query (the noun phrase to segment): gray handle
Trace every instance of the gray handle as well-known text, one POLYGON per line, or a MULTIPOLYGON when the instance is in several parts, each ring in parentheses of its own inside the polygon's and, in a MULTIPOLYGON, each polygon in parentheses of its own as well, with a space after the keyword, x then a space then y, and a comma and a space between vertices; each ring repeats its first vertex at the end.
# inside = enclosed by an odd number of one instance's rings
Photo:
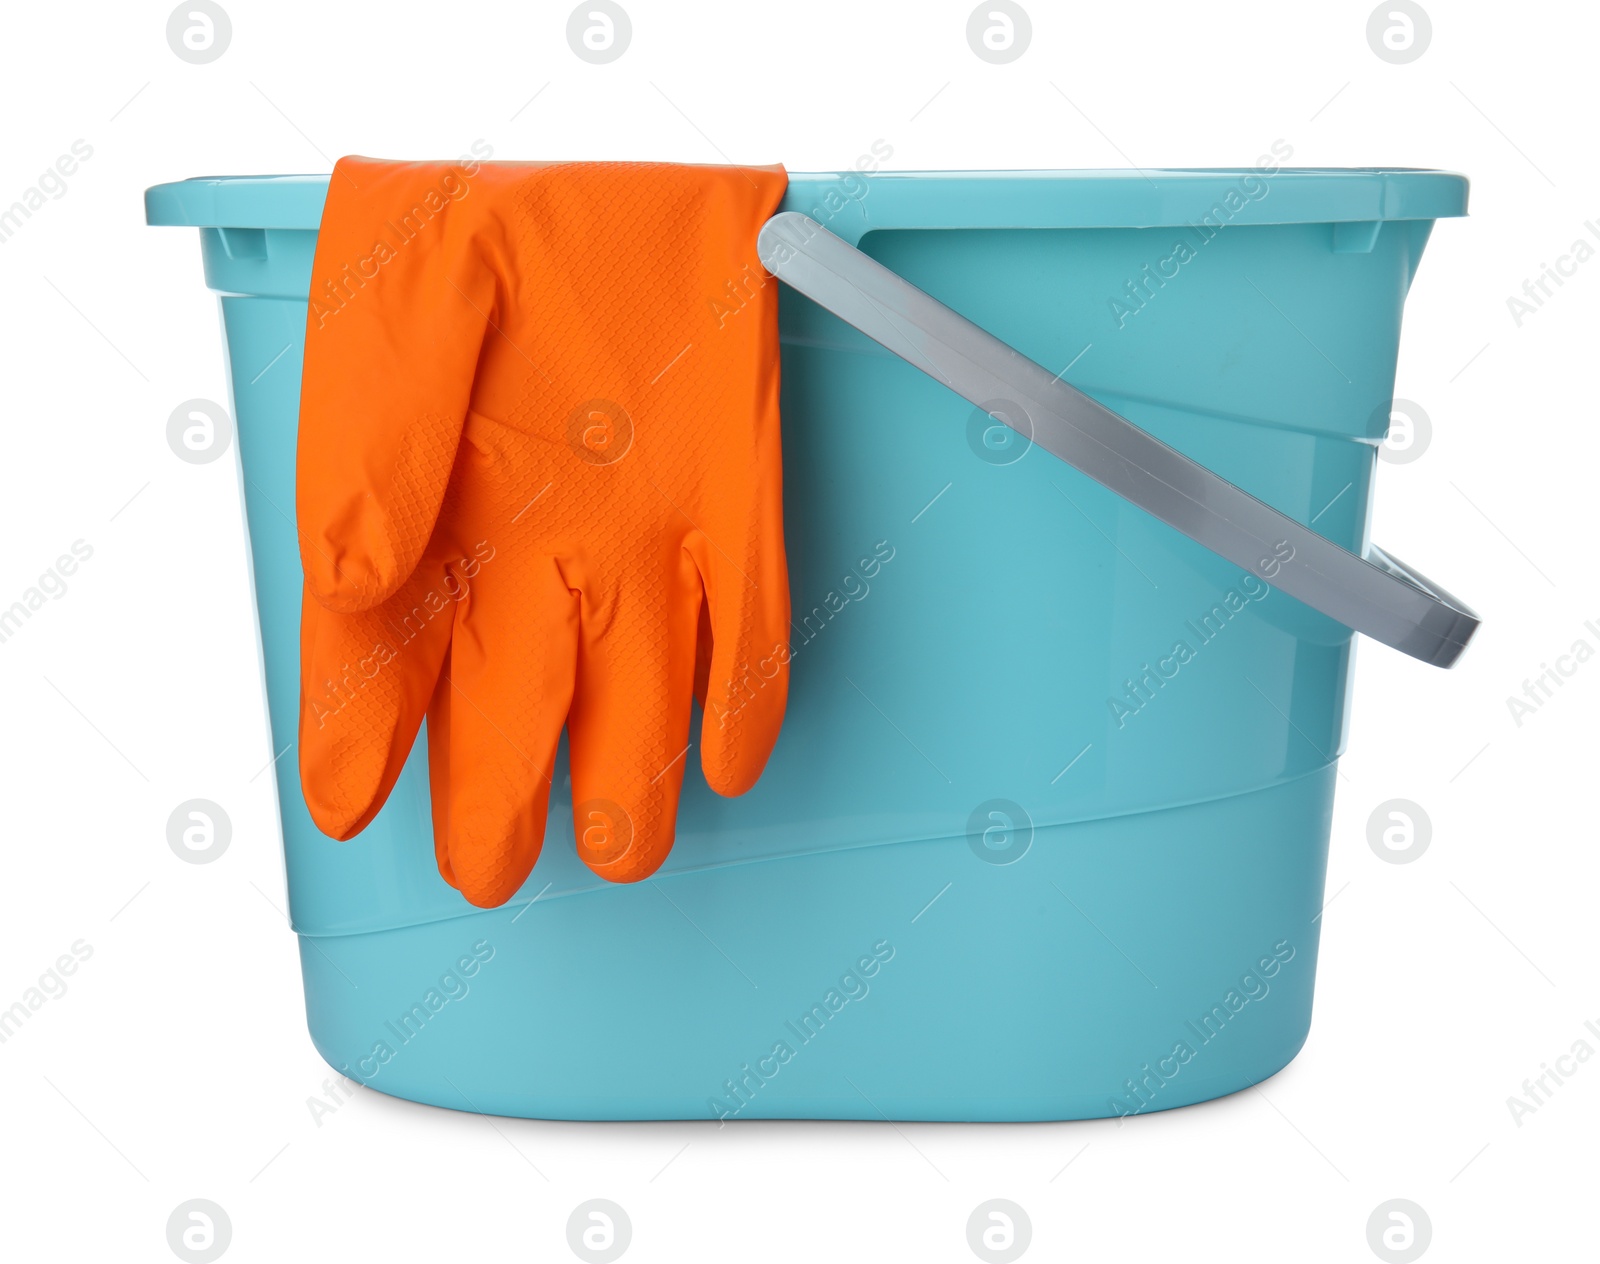
POLYGON ((1447 668, 1460 656, 1481 621, 1465 604, 1373 545, 1363 559, 1267 505, 1113 412, 798 212, 782 212, 768 220, 758 238, 758 254, 767 269, 792 287, 1057 457, 1231 562, 1261 576, 1267 561, 1277 564, 1270 583, 1346 626, 1426 662, 1447 668))

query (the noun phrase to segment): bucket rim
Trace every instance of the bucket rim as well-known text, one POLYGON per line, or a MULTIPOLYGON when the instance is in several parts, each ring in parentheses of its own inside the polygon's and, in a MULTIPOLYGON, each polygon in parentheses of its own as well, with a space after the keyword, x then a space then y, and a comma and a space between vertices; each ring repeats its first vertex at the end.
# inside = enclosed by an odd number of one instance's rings
MULTIPOLYGON (((1223 224, 1251 226, 1440 219, 1467 215, 1468 177, 1451 171, 1398 167, 1294 167, 1260 164, 1240 167, 1085 170, 855 171, 791 173, 784 207, 813 213, 821 205, 841 221, 828 227, 852 240, 881 229, 1145 228, 1194 225, 1220 209, 1223 224)), ((155 185, 145 193, 146 221, 153 226, 310 230, 318 227, 330 177, 324 173, 198 177, 155 185)))

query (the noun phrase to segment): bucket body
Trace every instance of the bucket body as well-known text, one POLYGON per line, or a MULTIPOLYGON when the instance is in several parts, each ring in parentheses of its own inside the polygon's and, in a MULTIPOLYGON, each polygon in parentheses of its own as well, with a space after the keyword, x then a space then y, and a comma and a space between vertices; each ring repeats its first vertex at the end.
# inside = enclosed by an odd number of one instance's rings
MULTIPOLYGON (((1309 1029, 1336 760, 1344 738, 1353 634, 1115 497, 792 291, 781 293, 785 515, 794 619, 789 713, 769 767, 752 792, 730 801, 708 790, 691 747, 674 851, 657 876, 634 886, 606 886, 575 859, 564 754, 558 761, 544 852, 523 890, 501 910, 473 909, 434 867, 424 733, 383 813, 354 841, 332 842, 310 822, 292 755, 276 765, 293 924, 300 937, 310 1034, 330 1065, 377 1090, 446 1107, 549 1118, 852 1118, 1041 1120, 1137 1113, 1210 1099, 1262 1080, 1293 1058, 1309 1029)), ((1172 446, 1345 547, 1363 549, 1377 443, 1387 431, 1403 301, 1435 218, 1465 213, 1466 181, 1440 172, 1278 171, 793 175, 784 210, 800 210, 1172 446)), ((221 294, 274 750, 296 742, 301 574, 293 521, 295 444, 309 277, 325 177, 187 181, 149 191, 150 222, 201 226, 207 283, 221 294)))

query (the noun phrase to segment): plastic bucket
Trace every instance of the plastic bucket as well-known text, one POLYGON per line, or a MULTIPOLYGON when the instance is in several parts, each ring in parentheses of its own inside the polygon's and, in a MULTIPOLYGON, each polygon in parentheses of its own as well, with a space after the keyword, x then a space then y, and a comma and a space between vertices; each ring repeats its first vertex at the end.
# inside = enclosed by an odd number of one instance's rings
MULTIPOLYGON (((1262 1080, 1291 1060, 1309 1031, 1336 760, 1344 740, 1352 633, 1107 492, 797 294, 782 293, 786 525, 795 623, 790 707, 777 751, 756 789, 733 801, 712 794, 689 759, 674 852, 658 876, 635 886, 603 886, 573 855, 570 790, 558 765, 545 850, 525 889, 501 910, 476 911, 436 874, 421 746, 381 816, 352 843, 329 841, 309 821, 291 754, 276 764, 292 919, 300 938, 310 1034, 330 1065, 381 1092, 452 1108, 552 1118, 1064 1119, 1134 1113, 1206 1100, 1262 1080)), ((1278 170, 793 176, 784 209, 800 210, 1169 444, 1343 547, 1362 550, 1376 450, 1388 424, 1402 304, 1435 218, 1465 214, 1466 180, 1441 172, 1278 170)), ((300 573, 292 515, 295 442, 308 280, 326 177, 196 179, 149 190, 148 221, 201 227, 207 284, 221 296, 275 751, 296 741, 300 573)))

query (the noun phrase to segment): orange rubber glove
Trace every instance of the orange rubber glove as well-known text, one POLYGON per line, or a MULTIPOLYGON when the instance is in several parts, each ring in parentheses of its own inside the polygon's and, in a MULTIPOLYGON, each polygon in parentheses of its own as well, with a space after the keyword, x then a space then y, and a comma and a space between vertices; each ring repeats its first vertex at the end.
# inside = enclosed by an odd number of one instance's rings
POLYGON ((756 259, 755 238, 787 186, 783 169, 634 164, 431 164, 344 158, 332 177, 313 266, 299 437, 296 501, 304 572, 300 762, 305 798, 318 828, 340 840, 360 832, 386 801, 426 712, 436 848, 441 874, 477 906, 499 906, 525 881, 540 852, 557 738, 567 725, 579 856, 603 878, 633 882, 653 874, 671 847, 695 692, 706 707, 700 763, 713 790, 735 796, 755 783, 776 740, 786 700, 789 606, 782 528, 776 287, 756 259))

